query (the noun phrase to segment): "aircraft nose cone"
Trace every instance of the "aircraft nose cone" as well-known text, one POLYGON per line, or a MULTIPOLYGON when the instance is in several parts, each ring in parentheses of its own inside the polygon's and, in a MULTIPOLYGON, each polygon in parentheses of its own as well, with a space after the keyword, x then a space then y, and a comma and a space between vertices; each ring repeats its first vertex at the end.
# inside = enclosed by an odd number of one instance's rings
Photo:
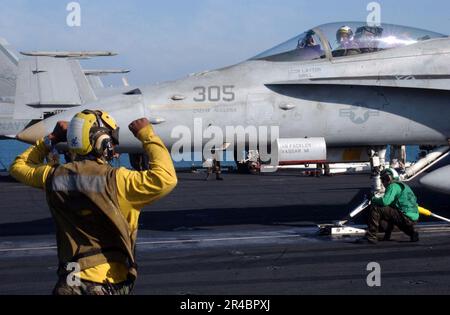
POLYGON ((45 129, 45 124, 41 121, 25 129, 16 136, 18 140, 29 144, 33 144, 40 139, 46 136, 47 134, 46 127, 45 129))

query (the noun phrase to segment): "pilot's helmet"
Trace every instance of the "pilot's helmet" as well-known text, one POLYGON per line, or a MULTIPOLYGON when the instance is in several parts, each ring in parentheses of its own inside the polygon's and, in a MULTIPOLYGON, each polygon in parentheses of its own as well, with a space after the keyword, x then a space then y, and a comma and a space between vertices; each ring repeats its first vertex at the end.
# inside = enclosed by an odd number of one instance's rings
POLYGON ((354 34, 352 28, 348 26, 341 26, 343 27, 339 28, 336 34, 336 38, 338 43, 347 42, 353 40, 354 34))
POLYGON ((313 31, 309 31, 305 36, 304 38, 300 40, 298 46, 299 48, 312 47, 316 46, 316 43, 314 38, 315 32, 313 31))
POLYGON ((71 121, 68 128, 68 145, 70 152, 78 156, 84 156, 93 155, 99 158, 104 158, 111 161, 114 157, 114 146, 119 144, 119 128, 115 120, 106 112, 95 110, 86 110, 77 114, 71 121))

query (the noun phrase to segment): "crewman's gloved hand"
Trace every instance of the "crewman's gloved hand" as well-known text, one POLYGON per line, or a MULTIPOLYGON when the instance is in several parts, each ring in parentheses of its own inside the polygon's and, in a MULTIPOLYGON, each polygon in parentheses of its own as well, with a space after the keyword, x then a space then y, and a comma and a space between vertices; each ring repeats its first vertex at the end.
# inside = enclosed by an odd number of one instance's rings
POLYGON ((67 133, 69 122, 61 121, 57 123, 57 124, 51 134, 44 138, 44 144, 47 148, 49 150, 49 154, 46 158, 49 164, 54 165, 59 164, 59 157, 60 153, 57 148, 56 149, 57 144, 67 142, 67 133))
POLYGON ((58 122, 53 131, 48 137, 51 142, 53 146, 56 146, 57 144, 67 142, 67 132, 69 124, 70 123, 65 121, 61 121, 59 122, 58 122))
POLYGON ((146 127, 150 125, 150 123, 148 119, 146 118, 142 118, 132 122, 129 126, 130 131, 131 131, 136 138, 137 138, 140 131, 146 127))
POLYGON ((379 192, 375 192, 373 195, 373 198, 371 199, 379 199, 384 197, 384 194, 379 192))

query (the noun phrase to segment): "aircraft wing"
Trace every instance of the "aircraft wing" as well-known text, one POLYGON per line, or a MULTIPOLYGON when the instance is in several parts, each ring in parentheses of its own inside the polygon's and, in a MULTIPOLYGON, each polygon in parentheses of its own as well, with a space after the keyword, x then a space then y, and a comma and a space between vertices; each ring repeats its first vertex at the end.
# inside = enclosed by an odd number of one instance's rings
POLYGON ((86 75, 89 82, 94 91, 103 89, 105 87, 103 82, 101 79, 102 76, 105 76, 115 74, 127 74, 131 71, 129 70, 84 70, 84 74, 86 75))
POLYGON ((43 56, 39 56, 28 59, 23 59, 19 61, 14 117, 16 119, 40 119, 44 118, 45 114, 81 105, 98 100, 92 88, 77 59, 66 59, 43 56))
POLYGON ((72 52, 68 51, 64 52, 56 51, 58 52, 50 51, 35 51, 33 52, 21 52, 22 55, 33 57, 43 57, 66 58, 83 58, 100 57, 104 57, 115 56, 118 54, 113 52, 107 51, 100 51, 92 52, 86 51, 72 52))
POLYGON ((398 88, 428 89, 435 90, 450 90, 450 75, 399 75, 397 76, 372 76, 350 77, 335 77, 315 78, 299 80, 292 80, 275 82, 266 84, 267 86, 296 85, 334 85, 357 86, 391 87, 398 88))

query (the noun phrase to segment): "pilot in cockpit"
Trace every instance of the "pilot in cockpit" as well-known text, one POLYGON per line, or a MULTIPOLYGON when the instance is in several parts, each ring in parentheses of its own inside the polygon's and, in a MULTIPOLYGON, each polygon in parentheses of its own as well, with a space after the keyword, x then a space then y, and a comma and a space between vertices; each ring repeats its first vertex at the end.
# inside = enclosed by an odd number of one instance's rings
POLYGON ((315 38, 314 39, 315 32, 311 30, 311 31, 308 32, 304 38, 299 40, 298 44, 297 49, 302 50, 302 54, 304 55, 308 53, 312 55, 308 58, 311 59, 315 59, 320 58, 323 54, 320 44, 317 44, 315 38))
POLYGON ((336 34, 336 38, 339 45, 337 49, 333 51, 333 57, 339 57, 355 55, 361 54, 361 50, 360 50, 358 45, 354 38, 354 33, 352 29, 348 26, 343 26, 339 28, 336 34))
POLYGON ((299 41, 298 45, 298 49, 300 49, 312 47, 314 48, 315 47, 319 45, 316 45, 314 37, 313 38, 314 32, 310 31, 309 31, 304 38, 299 41))

